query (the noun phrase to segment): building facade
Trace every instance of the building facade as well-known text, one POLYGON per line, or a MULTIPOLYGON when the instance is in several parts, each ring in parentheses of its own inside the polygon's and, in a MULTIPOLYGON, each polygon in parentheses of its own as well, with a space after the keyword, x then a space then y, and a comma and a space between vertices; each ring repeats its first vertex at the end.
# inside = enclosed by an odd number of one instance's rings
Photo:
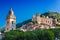
MULTIPOLYGON (((23 26, 17 29, 18 31, 18 29, 26 31, 27 30, 34 30, 38 28, 44 28, 48 29, 49 28, 56 27, 56 24, 57 20, 52 18, 47 17, 49 16, 44 17, 46 16, 42 16, 41 18, 40 13, 36 13, 36 16, 33 15, 32 18, 32 22, 27 23, 29 24, 21 25, 23 26), (39 24, 34 24, 33 22, 37 22, 39 24)), ((7 32, 11 30, 16 30, 16 18, 12 9, 11 7, 9 11, 9 12, 6 18, 6 25, 5 32, 7 32)))
POLYGON ((9 12, 6 18, 6 25, 5 32, 7 32, 11 30, 15 30, 16 28, 16 18, 12 9, 13 8, 10 8, 9 12))
POLYGON ((17 28, 24 31, 30 30, 31 31, 37 29, 45 29, 56 28, 56 24, 57 20, 52 18, 50 18, 47 16, 48 17, 42 16, 40 16, 40 13, 36 13, 36 16, 32 15, 32 22, 30 22, 24 25, 21 26, 23 27, 17 28), (36 24, 36 22, 37 22, 37 23, 36 24))
POLYGON ((49 27, 53 27, 54 26, 55 28, 56 24, 56 21, 57 23, 56 19, 50 18, 48 16, 44 17, 46 16, 42 16, 41 18, 40 13, 36 13, 36 16, 33 15, 32 17, 32 21, 37 21, 39 25, 40 24, 45 25, 49 25, 49 27))

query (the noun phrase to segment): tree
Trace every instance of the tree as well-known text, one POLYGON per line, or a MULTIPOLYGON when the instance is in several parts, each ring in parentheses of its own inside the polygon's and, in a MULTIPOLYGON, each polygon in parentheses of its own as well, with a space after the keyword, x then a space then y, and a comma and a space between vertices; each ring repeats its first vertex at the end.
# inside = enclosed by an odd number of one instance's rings
POLYGON ((54 40, 56 38, 54 37, 60 38, 60 29, 46 29, 40 30, 42 29, 35 29, 37 30, 23 32, 24 31, 18 30, 12 30, 8 32, 5 33, 5 35, 4 40, 54 40))

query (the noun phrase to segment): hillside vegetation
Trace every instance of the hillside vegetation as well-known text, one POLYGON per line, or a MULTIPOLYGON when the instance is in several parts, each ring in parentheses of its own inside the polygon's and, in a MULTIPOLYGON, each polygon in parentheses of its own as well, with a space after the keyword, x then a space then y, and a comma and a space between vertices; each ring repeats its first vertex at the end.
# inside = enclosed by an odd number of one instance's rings
POLYGON ((23 25, 28 23, 32 21, 33 20, 29 19, 27 20, 17 24, 16 27, 17 28, 21 27, 23 25))
POLYGON ((56 12, 46 12, 43 14, 42 15, 51 17, 52 18, 60 19, 60 14, 56 12))
MULTIPOLYGON (((53 18, 60 19, 60 14, 56 12, 46 12, 40 16, 44 15, 45 16, 50 16, 48 17, 53 18)), ((33 20, 30 19, 26 20, 22 22, 17 24, 16 27, 18 28, 25 24, 26 24, 32 21, 33 20)))
POLYGON ((4 36, 3 40, 55 40, 55 38, 58 38, 60 40, 60 29, 45 29, 43 30, 39 29, 35 29, 37 30, 23 32, 24 31, 18 30, 12 30, 8 32, 5 33, 5 38, 4 36))

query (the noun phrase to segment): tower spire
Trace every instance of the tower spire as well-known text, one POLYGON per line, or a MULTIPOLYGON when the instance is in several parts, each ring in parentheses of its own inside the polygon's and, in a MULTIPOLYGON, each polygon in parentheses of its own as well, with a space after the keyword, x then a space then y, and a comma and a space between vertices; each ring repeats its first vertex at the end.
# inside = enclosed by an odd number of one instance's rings
POLYGON ((10 8, 9 12, 6 18, 6 25, 5 32, 7 32, 11 30, 15 30, 16 28, 16 18, 12 9, 13 8, 10 8))
POLYGON ((14 14, 13 10, 12 9, 11 7, 9 12, 11 13, 9 14, 14 14))
POLYGON ((11 18, 16 19, 16 18, 12 9, 13 8, 10 8, 9 12, 6 19, 7 19, 11 18))

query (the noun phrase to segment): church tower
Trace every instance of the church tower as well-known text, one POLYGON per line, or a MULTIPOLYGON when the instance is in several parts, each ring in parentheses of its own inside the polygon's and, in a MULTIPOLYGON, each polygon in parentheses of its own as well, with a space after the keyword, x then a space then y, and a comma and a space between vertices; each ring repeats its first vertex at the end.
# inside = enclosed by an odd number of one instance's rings
POLYGON ((41 22, 40 13, 38 11, 36 14, 36 20, 38 23, 39 25, 41 22))
POLYGON ((11 30, 15 30, 16 28, 16 18, 12 9, 11 7, 9 11, 9 12, 6 18, 6 27, 5 32, 7 32, 11 30))

